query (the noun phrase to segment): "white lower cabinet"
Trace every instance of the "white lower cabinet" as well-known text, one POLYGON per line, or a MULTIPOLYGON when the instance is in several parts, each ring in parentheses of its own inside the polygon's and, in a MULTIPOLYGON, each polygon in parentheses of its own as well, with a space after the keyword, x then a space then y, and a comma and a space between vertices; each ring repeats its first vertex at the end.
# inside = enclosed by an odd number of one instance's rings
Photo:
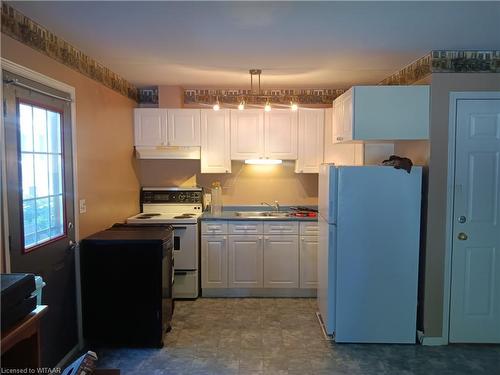
POLYGON ((264 237, 264 287, 269 288, 299 288, 299 247, 297 235, 271 235, 264 237))
POLYGON ((228 273, 229 271, 228 284, 228 288, 262 288, 263 282, 263 246, 262 235, 233 235, 228 237, 228 273))
POLYGON ((317 268, 318 236, 301 236, 300 245, 300 288, 317 288, 317 268))
POLYGON ((270 221, 250 220, 231 220, 227 221, 216 220, 201 222, 201 269, 202 291, 203 296, 235 297, 255 296, 260 297, 314 297, 317 286, 317 258, 318 238, 317 223, 312 221, 274 220, 270 221))
POLYGON ((209 235, 202 237, 201 245, 202 259, 202 288, 227 288, 228 284, 227 273, 227 258, 228 254, 227 235, 209 235))

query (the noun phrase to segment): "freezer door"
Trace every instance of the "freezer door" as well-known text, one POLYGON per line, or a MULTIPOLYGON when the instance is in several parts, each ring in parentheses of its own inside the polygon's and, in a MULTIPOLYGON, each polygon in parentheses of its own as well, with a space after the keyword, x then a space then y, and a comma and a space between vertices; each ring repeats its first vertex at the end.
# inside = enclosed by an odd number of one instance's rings
POLYGON ((324 218, 329 224, 336 224, 337 185, 337 174, 338 168, 331 164, 322 164, 321 163, 319 173, 318 200, 319 216, 324 218))
POLYGON ((318 285, 317 296, 319 311, 327 334, 332 335, 335 329, 335 319, 336 271, 336 226, 328 224, 321 216, 318 221, 319 229, 318 266, 318 285))

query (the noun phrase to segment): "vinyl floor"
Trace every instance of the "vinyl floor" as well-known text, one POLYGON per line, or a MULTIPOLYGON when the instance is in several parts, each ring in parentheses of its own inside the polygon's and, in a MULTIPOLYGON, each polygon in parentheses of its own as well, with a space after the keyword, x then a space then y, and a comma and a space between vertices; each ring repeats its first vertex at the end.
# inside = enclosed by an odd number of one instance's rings
POLYGON ((418 345, 338 344, 324 340, 316 315, 316 299, 261 298, 235 299, 213 299, 201 298, 194 301, 177 301, 173 321, 173 330, 165 336, 165 346, 161 349, 147 349, 105 348, 97 350, 99 368, 120 368, 122 375, 152 374, 157 375, 205 374, 216 375, 268 375, 307 375, 312 374, 365 375, 380 374, 409 375, 413 374, 460 375, 482 374, 489 375, 500 375, 500 345, 452 345, 436 347, 426 347, 418 345))

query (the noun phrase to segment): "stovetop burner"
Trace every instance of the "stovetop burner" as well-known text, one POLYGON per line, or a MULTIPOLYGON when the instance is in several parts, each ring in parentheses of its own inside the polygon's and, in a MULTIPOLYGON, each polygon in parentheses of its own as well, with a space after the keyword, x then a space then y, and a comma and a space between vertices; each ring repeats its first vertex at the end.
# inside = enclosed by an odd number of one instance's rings
POLYGON ((154 217, 162 215, 158 213, 148 213, 146 214, 140 214, 142 215, 135 217, 138 219, 148 219, 154 217))
POLYGON ((176 219, 182 219, 191 218, 195 216, 195 214, 189 213, 183 213, 183 214, 176 216, 173 217, 176 219))

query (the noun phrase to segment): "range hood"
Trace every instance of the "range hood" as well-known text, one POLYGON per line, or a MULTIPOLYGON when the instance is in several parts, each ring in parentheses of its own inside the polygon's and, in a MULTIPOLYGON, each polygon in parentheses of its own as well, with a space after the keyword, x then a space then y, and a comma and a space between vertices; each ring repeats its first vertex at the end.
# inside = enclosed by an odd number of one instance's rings
POLYGON ((136 146, 135 148, 136 154, 136 158, 141 159, 200 159, 200 147, 196 146, 136 146))

